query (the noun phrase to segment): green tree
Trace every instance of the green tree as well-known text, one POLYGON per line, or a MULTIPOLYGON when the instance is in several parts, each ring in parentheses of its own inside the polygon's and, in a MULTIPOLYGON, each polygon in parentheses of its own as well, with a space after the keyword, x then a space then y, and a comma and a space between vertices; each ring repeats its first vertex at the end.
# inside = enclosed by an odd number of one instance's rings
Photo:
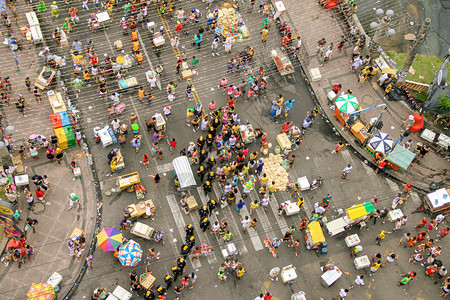
POLYGON ((440 101, 439 108, 443 110, 447 110, 450 109, 450 99, 448 95, 446 94, 442 94, 437 97, 440 101))

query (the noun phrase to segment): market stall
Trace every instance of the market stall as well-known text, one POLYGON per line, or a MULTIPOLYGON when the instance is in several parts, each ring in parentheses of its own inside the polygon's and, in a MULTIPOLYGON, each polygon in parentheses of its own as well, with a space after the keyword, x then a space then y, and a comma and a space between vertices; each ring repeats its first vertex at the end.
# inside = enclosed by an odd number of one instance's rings
POLYGON ((317 221, 313 221, 308 224, 306 228, 305 233, 306 248, 309 250, 316 249, 320 247, 323 242, 325 242, 325 237, 324 237, 320 223, 317 221))
POLYGON ((40 73, 35 81, 35 87, 36 85, 39 89, 43 90, 49 86, 56 73, 56 70, 49 67, 46 67, 44 66, 40 73))
POLYGON ((424 201, 426 205, 432 213, 435 213, 444 211, 448 209, 450 209, 450 188, 442 188, 430 193, 429 193, 424 197, 424 201))
POLYGON ((370 202, 369 201, 362 204, 358 204, 346 209, 346 215, 343 217, 346 223, 347 223, 347 227, 350 227, 361 222, 365 221, 368 217, 368 215, 374 213, 375 209, 374 205, 370 202))
POLYGON ((120 92, 127 92, 131 93, 132 92, 137 88, 139 84, 137 78, 134 76, 132 77, 125 78, 118 80, 118 85, 120 92))
POLYGON ((388 166, 391 168, 396 171, 402 172, 407 169, 414 159, 415 158, 415 154, 402 146, 403 145, 397 144, 396 144, 393 150, 387 155, 386 164, 388 166))
POLYGON ((148 199, 148 200, 140 202, 136 204, 131 204, 126 207, 133 209, 132 210, 130 219, 131 218, 138 218, 144 215, 146 210, 146 206, 149 205, 150 205, 151 212, 155 210, 155 206, 152 199, 148 199))
POLYGON ((284 78, 287 83, 287 80, 285 76, 290 75, 291 75, 295 82, 296 82, 296 80, 294 74, 293 74, 295 71, 294 67, 288 57, 280 50, 272 50, 271 52, 271 56, 274 61, 278 71, 280 75, 284 77, 284 78))
POLYGON ((246 145, 255 141, 255 136, 253 128, 251 124, 248 124, 244 125, 240 125, 239 128, 240 133, 242 140, 246 145))
POLYGON ((366 127, 360 120, 356 121, 354 125, 350 128, 350 132, 357 138, 357 143, 359 142, 363 145, 368 137, 368 132, 366 127))
POLYGON ((140 285, 146 290, 149 290, 152 286, 156 280, 156 279, 150 272, 146 272, 141 274, 139 280, 140 285))
POLYGON ((240 13, 236 11, 232 4, 233 3, 224 2, 221 7, 218 11, 217 23, 217 27, 216 34, 220 32, 223 37, 231 36, 234 40, 241 41, 245 38, 249 38, 249 31, 245 25, 244 21, 240 13))
POLYGON ((128 174, 120 176, 119 176, 117 180, 117 184, 121 190, 127 189, 131 187, 136 184, 140 184, 141 183, 139 173, 137 172, 133 172, 128 174))
POLYGON ((185 188, 191 186, 195 186, 196 184, 195 178, 194 178, 192 170, 187 157, 185 156, 181 156, 174 159, 173 162, 174 169, 179 181, 180 185, 181 188, 185 188))

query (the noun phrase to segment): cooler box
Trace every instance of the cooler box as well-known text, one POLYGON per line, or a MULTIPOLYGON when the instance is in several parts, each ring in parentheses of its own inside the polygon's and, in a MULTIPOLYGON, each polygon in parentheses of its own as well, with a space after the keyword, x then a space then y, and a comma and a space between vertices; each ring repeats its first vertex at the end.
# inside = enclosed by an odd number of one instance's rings
POLYGON ((59 113, 52 113, 54 114, 50 114, 51 124, 53 129, 59 128, 62 127, 62 123, 61 118, 59 113))
POLYGON ((391 221, 389 222, 394 222, 403 217, 403 214, 401 210, 400 209, 396 209, 391 211, 388 213, 388 219, 391 221))
POLYGON ((357 234, 353 234, 353 235, 348 236, 345 238, 345 242, 348 247, 353 247, 360 244, 360 240, 357 234))
POLYGON ((300 190, 303 191, 310 189, 310 185, 308 180, 306 176, 298 178, 298 181, 297 179, 299 186, 300 184, 300 190))
POLYGON ((319 68, 313 68, 309 70, 312 81, 320 81, 322 78, 319 68))
POLYGON ((113 145, 114 144, 118 143, 118 142, 113 130, 110 128, 108 128, 108 132, 112 140, 113 145))
POLYGON ((287 216, 290 216, 295 214, 300 213, 300 208, 296 204, 291 202, 292 201, 286 201, 285 204, 286 204, 284 208, 287 216))
POLYGON ((16 186, 25 186, 29 184, 29 179, 28 175, 24 174, 26 175, 22 175, 16 176, 14 177, 14 181, 16 186))
POLYGON ((100 140, 102 144, 102 147, 105 148, 105 147, 113 144, 112 139, 108 131, 108 128, 104 128, 99 131, 100 140))
POLYGON ((333 270, 329 270, 322 274, 321 277, 321 281, 324 286, 329 287, 335 283, 342 275, 342 273, 336 266, 333 270))
POLYGON ((283 149, 283 152, 285 148, 290 148, 292 143, 291 142, 287 136, 286 133, 282 133, 282 134, 277 135, 276 139, 282 151, 283 149))
POLYGON ((58 147, 62 149, 66 149, 68 148, 68 144, 67 137, 66 137, 64 129, 62 127, 60 128, 54 129, 55 135, 57 136, 58 142, 58 147))
POLYGON ((356 268, 357 269, 361 269, 369 267, 371 265, 370 262, 370 261, 367 255, 363 255, 365 256, 361 256, 354 259, 354 264, 356 268))
POLYGON ((187 79, 192 78, 193 74, 191 70, 184 70, 183 72, 182 70, 182 75, 183 79, 187 79))
POLYGON ((76 142, 75 135, 71 126, 65 126, 63 128, 65 132, 68 143, 68 147, 74 147, 76 146, 76 142))
POLYGON ((63 112, 59 112, 59 114, 61 118, 62 126, 67 126, 71 125, 71 124, 67 111, 61 111, 63 112))

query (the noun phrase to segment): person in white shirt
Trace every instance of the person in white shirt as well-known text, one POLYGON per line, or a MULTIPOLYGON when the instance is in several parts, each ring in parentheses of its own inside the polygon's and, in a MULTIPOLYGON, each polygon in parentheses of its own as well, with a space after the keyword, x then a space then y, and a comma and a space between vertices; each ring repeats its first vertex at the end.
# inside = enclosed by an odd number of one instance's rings
POLYGON ((341 297, 339 298, 343 300, 349 295, 346 293, 350 291, 347 289, 340 289, 339 294, 335 297, 333 298, 336 298, 341 297))
POLYGON ((254 300, 264 300, 264 294, 262 293, 260 293, 258 297, 257 295, 256 299, 255 297, 254 300))
MULTIPOLYGON (((358 276, 360 275, 356 276, 355 283, 357 285, 360 287, 364 285, 365 284, 363 278, 364 276, 362 275, 358 276)), ((353 284, 352 283, 351 288, 353 288, 353 284)))
POLYGON ((117 133, 120 126, 120 121, 118 119, 114 119, 111 123, 112 128, 115 134, 116 133, 117 133))
POLYGON ((342 173, 342 179, 346 179, 352 168, 351 164, 347 164, 349 165, 345 167, 342 173))
POLYGON ((251 221, 249 217, 247 216, 246 215, 244 219, 241 218, 241 222, 243 230, 243 233, 247 233, 247 229, 250 225, 251 221))

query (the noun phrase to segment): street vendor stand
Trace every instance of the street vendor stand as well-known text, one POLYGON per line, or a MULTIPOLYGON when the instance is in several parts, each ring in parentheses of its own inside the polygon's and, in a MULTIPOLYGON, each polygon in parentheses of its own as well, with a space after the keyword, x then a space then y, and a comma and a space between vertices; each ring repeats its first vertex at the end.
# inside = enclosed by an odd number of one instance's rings
POLYGON ((131 300, 132 298, 132 294, 127 290, 119 285, 114 289, 114 291, 105 299, 108 300, 131 300))
POLYGON ((402 146, 403 145, 397 144, 396 144, 393 150, 387 155, 386 164, 388 166, 394 170, 397 171, 402 172, 407 169, 414 159, 415 158, 415 154, 402 146))
POLYGON ((149 226, 149 225, 139 222, 136 222, 133 226, 130 231, 130 233, 142 238, 149 240, 153 240, 155 238, 156 232, 154 228, 149 226))
POLYGON ((156 280, 156 279, 151 273, 147 272, 148 273, 143 273, 140 275, 139 282, 141 286, 142 287, 146 290, 149 290, 152 286, 156 280))
POLYGON ((60 92, 56 92, 52 90, 51 90, 47 92, 48 99, 50 103, 53 110, 53 113, 58 113, 63 111, 67 111, 67 109, 63 100, 62 96, 60 92))
POLYGON ((342 275, 342 271, 341 271, 335 266, 333 270, 329 270, 325 272, 321 275, 321 282, 325 287, 329 287, 335 283, 342 275))
POLYGON ((294 74, 293 74, 295 71, 294 67, 288 57, 280 50, 272 50, 271 52, 271 56, 274 61, 278 71, 280 75, 284 77, 284 78, 287 83, 287 80, 285 76, 290 75, 291 75, 295 82, 296 82, 296 80, 294 74))
POLYGON ((282 133, 277 135, 276 139, 282 151, 284 151, 285 148, 291 148, 292 143, 288 137, 286 133, 282 133))
MULTIPOLYGON (((112 58, 113 62, 112 63, 112 68, 115 73, 121 69, 127 69, 133 66, 133 61, 132 57, 128 54, 127 54, 123 56, 118 56, 114 58, 112 58)), ((116 43, 116 48, 122 47, 121 41, 119 40, 115 42, 116 43)))
POLYGON ((108 12, 104 11, 106 12, 102 12, 97 14, 96 13, 97 21, 94 25, 94 29, 99 27, 102 26, 106 26, 110 21, 111 23, 111 19, 108 13, 108 12))
POLYGON ((39 89, 43 90, 49 86, 56 73, 56 70, 53 69, 48 67, 44 66, 40 73, 35 81, 35 87, 36 85, 39 89))
POLYGON ((251 143, 255 141, 255 136, 253 128, 251 124, 246 124, 248 125, 240 125, 239 128, 240 134, 244 143, 247 144, 251 143))
POLYGON ((164 118, 161 113, 156 113, 156 114, 152 116, 155 117, 156 121, 155 126, 155 130, 158 131, 158 132, 166 129, 166 122, 164 118))
POLYGON ((375 210, 375 206, 369 201, 362 204, 355 205, 347 209, 346 210, 346 214, 343 218, 347 224, 347 228, 353 226, 353 225, 361 223, 360 226, 363 227, 365 226, 365 221, 370 213, 371 215, 375 210))
POLYGON ((121 190, 123 190, 133 186, 133 185, 141 183, 139 173, 137 172, 133 172, 122 176, 120 176, 118 177, 117 184, 121 190))
POLYGON ((187 198, 186 202, 188 209, 189 212, 198 209, 198 204, 194 196, 191 196, 187 198))
POLYGON ((296 269, 292 264, 282 268, 281 272, 281 276, 283 283, 287 283, 295 281, 297 278, 296 269))
POLYGON ((305 233, 306 248, 309 250, 316 249, 320 247, 321 243, 325 242, 325 237, 324 237, 320 223, 317 221, 311 221, 307 226, 305 233))
POLYGON ((365 144, 364 143, 368 137, 368 134, 367 129, 362 122, 358 120, 359 121, 356 121, 354 125, 350 128, 350 132, 358 139, 361 144, 365 144))
POLYGON ((342 126, 346 126, 346 123, 349 118, 349 114, 342 112, 336 107, 335 108, 334 113, 336 117, 341 124, 342 126))
POLYGON ((135 76, 131 77, 125 78, 118 80, 118 86, 121 92, 128 92, 130 93, 134 91, 134 89, 138 87, 138 81, 136 77, 135 76))
POLYGON ((328 233, 330 236, 334 236, 339 234, 345 231, 346 226, 348 225, 346 221, 345 221, 343 217, 341 217, 329 222, 328 221, 326 225, 328 232, 328 233))
POLYGON ((144 215, 146 210, 146 205, 149 204, 152 212, 153 211, 155 210, 155 206, 152 199, 148 199, 148 200, 140 202, 136 204, 131 204, 126 207, 128 207, 133 209, 132 213, 131 211, 131 217, 129 218, 138 218, 144 215))
POLYGON ((446 189, 445 188, 441 188, 431 193, 428 193, 424 198, 425 206, 429 208, 429 210, 433 213, 441 212, 450 208, 450 188, 446 189))
POLYGON ((185 156, 181 156, 174 159, 173 162, 174 169, 179 181, 181 190, 182 189, 191 186, 195 186, 196 184, 195 178, 194 178, 192 170, 187 157, 185 156))

